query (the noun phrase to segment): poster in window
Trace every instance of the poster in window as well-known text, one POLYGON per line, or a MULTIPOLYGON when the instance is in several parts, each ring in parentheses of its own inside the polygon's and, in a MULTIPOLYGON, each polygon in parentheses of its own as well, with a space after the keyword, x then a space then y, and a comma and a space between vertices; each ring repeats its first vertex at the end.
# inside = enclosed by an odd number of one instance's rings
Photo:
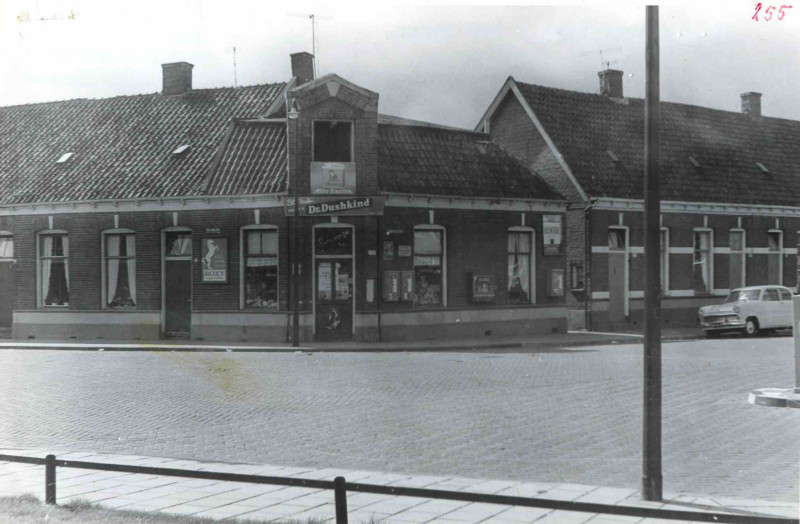
POLYGON ((330 300, 332 297, 332 262, 320 262, 318 268, 317 283, 318 295, 318 299, 323 300, 330 300))
POLYGON ((562 240, 562 215, 543 215, 543 234, 544 254, 547 255, 559 254, 560 252, 562 240))
POLYGON ((201 244, 201 281, 204 283, 228 283, 228 239, 224 237, 217 237, 215 238, 203 238, 201 244))
POLYGON ((412 252, 411 245, 399 245, 398 248, 398 257, 410 257, 412 252))
POLYGON ((555 297, 560 297, 564 295, 565 275, 564 269, 550 269, 550 277, 548 280, 548 296, 555 297))
POLYGON ((384 241, 383 246, 383 260, 392 260, 394 257, 394 241, 384 241))

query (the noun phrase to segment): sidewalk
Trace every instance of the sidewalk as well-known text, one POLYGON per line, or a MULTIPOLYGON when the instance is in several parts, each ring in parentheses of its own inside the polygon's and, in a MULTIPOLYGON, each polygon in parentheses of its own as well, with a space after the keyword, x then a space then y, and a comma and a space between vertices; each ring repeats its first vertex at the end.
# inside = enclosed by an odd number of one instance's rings
MULTIPOLYGON (((352 352, 461 351, 467 350, 486 351, 543 351, 569 347, 580 347, 597 345, 641 343, 643 339, 642 333, 609 333, 575 331, 564 334, 548 334, 526 337, 494 337, 459 339, 431 340, 407 342, 403 341, 381 342, 357 342, 351 341, 302 343, 300 347, 294 347, 289 343, 266 344, 245 342, 224 343, 198 340, 170 340, 148 341, 114 340, 71 340, 7 339, 0 342, 0 349, 59 349, 63 350, 146 351, 251 352, 291 352, 295 351, 352 352)), ((702 334, 698 328, 668 328, 662 330, 662 340, 666 342, 700 338, 702 334)))
MULTIPOLYGON (((175 478, 113 472, 97 472, 77 469, 57 468, 57 503, 62 504, 81 500, 112 508, 208 517, 215 519, 283 519, 331 521, 335 515, 332 491, 314 489, 175 478)), ((206 463, 188 460, 126 455, 108 455, 47 450, 24 450, 2 449, 0 454, 44 457, 48 451, 55 453, 58 459, 247 474, 329 480, 342 475, 350 482, 498 494, 616 505, 660 508, 684 511, 723 512, 747 516, 798 518, 798 503, 704 497, 683 493, 665 493, 665 502, 645 502, 637 490, 572 484, 503 481, 440 476, 414 476, 401 474, 261 465, 206 463)), ((358 524, 362 522, 468 524, 487 523, 580 523, 605 524, 617 522, 644 523, 666 522, 664 520, 442 500, 359 493, 349 493, 347 499, 350 523, 358 524)), ((0 462, 0 496, 31 494, 44 501, 44 468, 40 466, 0 462)))

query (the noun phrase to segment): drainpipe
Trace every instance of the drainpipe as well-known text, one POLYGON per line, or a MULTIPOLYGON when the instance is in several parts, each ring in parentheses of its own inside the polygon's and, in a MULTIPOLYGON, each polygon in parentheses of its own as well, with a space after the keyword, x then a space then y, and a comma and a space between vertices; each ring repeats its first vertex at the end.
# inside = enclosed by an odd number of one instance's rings
POLYGON ((585 260, 584 271, 584 302, 585 322, 586 330, 591 332, 591 278, 592 256, 591 252, 592 240, 591 217, 591 210, 597 204, 597 199, 590 199, 588 204, 584 208, 584 256, 585 260))

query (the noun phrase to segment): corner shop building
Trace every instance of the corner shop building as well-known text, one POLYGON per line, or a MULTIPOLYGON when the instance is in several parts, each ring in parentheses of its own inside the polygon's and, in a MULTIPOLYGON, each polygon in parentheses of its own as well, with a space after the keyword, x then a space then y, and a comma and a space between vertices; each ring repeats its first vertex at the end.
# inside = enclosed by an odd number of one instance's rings
POLYGON ((164 64, 162 93, 97 100, 77 100, 0 108, 0 328, 17 338, 148 339, 171 337, 227 341, 286 341, 291 333, 292 275, 297 275, 301 341, 339 339, 388 340, 545 333, 566 330, 564 287, 566 203, 545 181, 483 134, 379 114, 378 95, 333 74, 314 80, 311 54, 293 54, 290 82, 238 88, 192 90, 192 64, 164 64), (300 197, 297 243, 293 245, 294 190, 300 197))

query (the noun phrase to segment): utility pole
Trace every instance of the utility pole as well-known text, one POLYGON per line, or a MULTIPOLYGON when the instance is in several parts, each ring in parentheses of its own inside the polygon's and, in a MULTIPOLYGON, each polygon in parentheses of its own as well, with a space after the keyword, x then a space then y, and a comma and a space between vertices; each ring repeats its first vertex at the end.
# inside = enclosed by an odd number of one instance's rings
POLYGON ((646 6, 646 87, 645 110, 645 164, 644 181, 645 269, 644 340, 643 465, 642 490, 645 500, 662 501, 662 484, 661 421, 662 417, 661 374, 660 241, 660 196, 659 192, 660 130, 660 108, 659 31, 658 6, 646 6))
POLYGON ((298 151, 299 113, 296 102, 293 100, 287 112, 290 134, 293 122, 294 146, 293 156, 294 164, 294 172, 290 181, 294 201, 292 227, 292 272, 291 270, 293 320, 292 343, 293 347, 299 347, 299 285, 301 262, 299 258, 298 246, 299 242, 299 209, 300 205, 299 196, 299 167, 298 163, 299 153, 298 151))

